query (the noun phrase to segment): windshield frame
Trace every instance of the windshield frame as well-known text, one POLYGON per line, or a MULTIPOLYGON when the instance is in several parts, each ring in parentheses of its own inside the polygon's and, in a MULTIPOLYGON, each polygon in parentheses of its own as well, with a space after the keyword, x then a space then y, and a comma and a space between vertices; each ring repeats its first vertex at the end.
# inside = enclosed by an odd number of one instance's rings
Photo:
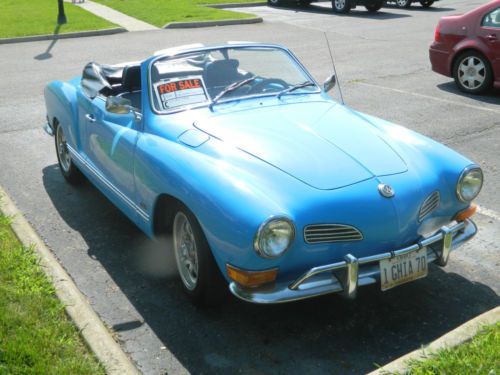
MULTIPOLYGON (((280 50, 286 54, 301 73, 309 80, 315 84, 315 91, 286 93, 286 95, 301 95, 318 94, 322 92, 322 88, 298 59, 288 48, 274 44, 249 43, 239 44, 230 44, 211 46, 192 48, 184 50, 175 50, 171 53, 162 54, 154 57, 147 65, 147 81, 150 107, 153 113, 160 115, 171 114, 204 107, 211 107, 214 98, 208 96, 208 100, 203 102, 187 105, 166 110, 160 110, 155 107, 154 100, 155 93, 153 89, 152 74, 152 66, 159 60, 169 60, 192 54, 198 52, 237 49, 274 49, 280 50)), ((218 105, 233 101, 259 98, 260 97, 277 97, 277 92, 272 92, 268 93, 258 93, 251 95, 247 95, 243 96, 222 98, 214 104, 218 105)))

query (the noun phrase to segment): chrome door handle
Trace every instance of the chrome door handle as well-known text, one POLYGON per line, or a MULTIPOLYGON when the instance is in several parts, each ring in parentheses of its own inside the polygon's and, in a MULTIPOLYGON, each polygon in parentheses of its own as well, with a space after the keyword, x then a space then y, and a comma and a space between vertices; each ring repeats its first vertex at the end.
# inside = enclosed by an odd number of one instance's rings
POLYGON ((489 34, 491 35, 487 35, 486 38, 491 41, 497 40, 497 36, 494 34, 489 34))
POLYGON ((85 116, 88 121, 91 122, 96 122, 96 120, 95 115, 87 113, 85 116))

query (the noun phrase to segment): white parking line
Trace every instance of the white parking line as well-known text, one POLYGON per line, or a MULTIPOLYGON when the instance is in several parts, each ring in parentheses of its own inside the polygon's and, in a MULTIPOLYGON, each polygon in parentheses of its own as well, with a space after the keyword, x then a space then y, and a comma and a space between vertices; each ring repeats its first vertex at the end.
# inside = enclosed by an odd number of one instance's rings
POLYGON ((482 207, 478 205, 477 210, 477 212, 485 216, 487 216, 494 219, 498 221, 500 221, 500 213, 493 210, 482 207))
POLYGON ((354 83, 366 86, 378 88, 395 92, 409 95, 421 98, 428 99, 445 103, 459 106, 468 108, 500 114, 500 109, 496 109, 459 102, 428 95, 412 92, 407 91, 389 87, 379 85, 360 81, 354 83))

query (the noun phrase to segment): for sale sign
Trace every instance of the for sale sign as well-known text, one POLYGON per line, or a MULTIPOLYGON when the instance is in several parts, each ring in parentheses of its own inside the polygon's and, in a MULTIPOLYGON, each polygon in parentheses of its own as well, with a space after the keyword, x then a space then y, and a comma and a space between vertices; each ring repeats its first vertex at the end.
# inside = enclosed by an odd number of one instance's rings
POLYGON ((202 76, 190 76, 192 77, 176 78, 165 80, 155 84, 155 91, 163 109, 168 110, 173 108, 200 103, 207 102, 207 95, 202 76))

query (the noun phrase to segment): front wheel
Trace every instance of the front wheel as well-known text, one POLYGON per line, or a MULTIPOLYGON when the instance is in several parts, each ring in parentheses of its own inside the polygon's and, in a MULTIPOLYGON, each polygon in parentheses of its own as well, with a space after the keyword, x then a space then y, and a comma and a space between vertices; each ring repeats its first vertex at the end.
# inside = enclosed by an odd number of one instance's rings
POLYGON ((338 13, 342 13, 344 14, 349 12, 351 8, 351 5, 349 0, 332 0, 332 7, 334 12, 338 13))
POLYGON ((483 55, 474 51, 467 51, 457 58, 453 68, 453 74, 455 82, 461 91, 472 94, 479 94, 483 93, 488 89, 489 89, 492 83, 492 72, 489 63, 483 55))
POLYGON ((174 217, 172 232, 173 238, 173 245, 177 267, 184 291, 195 305, 214 305, 222 301, 227 293, 227 289, 226 284, 216 264, 211 251, 201 228, 195 216, 185 207, 180 207, 174 217))
POLYGON ((55 132, 55 146, 57 155, 58 163, 60 170, 64 178, 70 183, 75 185, 81 183, 83 179, 83 176, 79 169, 77 168, 72 159, 68 149, 67 142, 64 132, 63 127, 54 120, 55 132))
POLYGON ((268 5, 271 6, 279 6, 283 5, 284 1, 282 0, 267 0, 268 5))
POLYGON ((428 8, 433 5, 434 1, 435 0, 421 0, 420 3, 424 8, 428 8))
POLYGON ((400 8, 409 8, 411 6, 412 0, 396 0, 396 6, 400 8))
POLYGON ((370 12, 375 12, 381 9, 382 5, 383 5, 383 1, 379 1, 369 4, 365 5, 365 8, 370 12))

